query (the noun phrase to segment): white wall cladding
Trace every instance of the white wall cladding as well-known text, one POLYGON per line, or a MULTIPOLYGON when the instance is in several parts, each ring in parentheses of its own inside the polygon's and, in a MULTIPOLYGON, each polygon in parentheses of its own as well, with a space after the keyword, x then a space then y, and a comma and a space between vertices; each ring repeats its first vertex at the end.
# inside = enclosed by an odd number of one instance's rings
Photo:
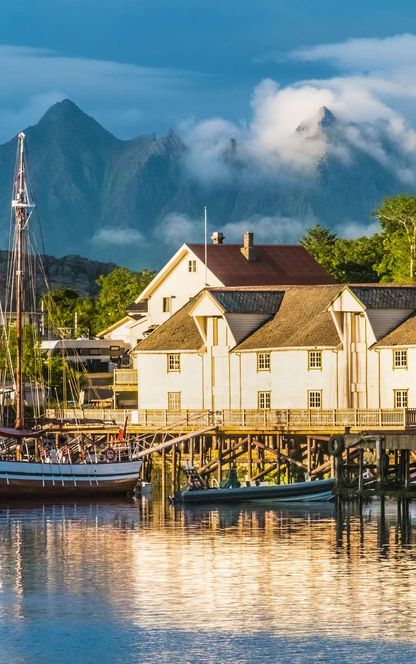
POLYGON ((337 386, 336 353, 329 351, 322 351, 322 369, 308 370, 308 352, 307 349, 285 350, 271 351, 271 371, 257 371, 257 354, 253 352, 241 353, 241 358, 242 408, 257 408, 258 391, 271 391, 271 407, 276 409, 289 408, 308 408, 308 390, 322 390, 322 408, 337 408, 337 386))
MULTIPOLYGON (((148 307, 150 319, 153 324, 160 324, 166 321, 169 317, 183 306, 193 297, 205 287, 205 265, 192 253, 188 251, 172 270, 155 290, 149 300, 148 307), (172 313, 163 312, 163 299, 172 297, 172 313), (196 272, 188 272, 188 261, 192 259, 196 261, 196 272)), ((210 286, 220 286, 223 284, 208 270, 208 277, 210 286)))
POLYGON ((393 350, 390 348, 385 348, 379 349, 380 357, 380 371, 381 375, 380 386, 380 407, 385 408, 394 408, 394 390, 399 389, 408 389, 409 407, 416 408, 416 348, 412 347, 407 350, 408 359, 407 368, 393 368, 393 350))
POLYGON ((136 356, 136 365, 138 369, 138 380, 139 384, 138 397, 138 409, 167 409, 168 392, 181 392, 181 405, 183 409, 203 409, 202 390, 202 357, 196 353, 181 352, 181 372, 167 372, 167 353, 141 353, 136 356))

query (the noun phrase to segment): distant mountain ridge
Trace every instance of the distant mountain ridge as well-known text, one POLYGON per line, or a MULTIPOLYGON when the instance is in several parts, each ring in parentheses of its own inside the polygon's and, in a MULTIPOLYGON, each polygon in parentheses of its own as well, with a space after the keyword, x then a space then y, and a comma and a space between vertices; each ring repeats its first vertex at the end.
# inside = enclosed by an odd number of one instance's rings
MULTIPOLYGON (((371 212, 384 196, 400 192, 406 189, 394 172, 363 150, 356 149, 350 161, 334 158, 330 153, 320 160, 314 178, 299 177, 291 180, 267 178, 242 181, 236 175, 241 167, 239 142, 232 142, 223 155, 236 177, 210 183, 192 173, 184 164, 189 148, 172 130, 164 136, 145 135, 129 140, 118 139, 67 99, 52 106, 36 125, 26 130, 31 184, 40 219, 46 253, 55 255, 76 254, 103 261, 111 261, 137 269, 159 267, 180 242, 196 240, 202 236, 201 230, 191 232, 188 224, 181 235, 180 218, 177 227, 165 232, 164 222, 171 214, 186 215, 188 219, 201 219, 204 204, 208 206, 210 225, 221 231, 227 223, 238 228, 243 221, 252 220, 250 230, 256 231, 256 218, 283 218, 302 222, 318 220, 332 228, 351 222, 369 223, 371 212)), ((9 208, 15 156, 15 139, 0 146, 0 231, 1 246, 7 247, 9 208)), ((342 141, 337 120, 329 110, 323 107, 316 117, 299 125, 297 133, 310 143, 328 137, 335 146, 342 141)), ((386 137, 386 149, 395 152, 386 137)))
MULTIPOLYGON (((78 291, 81 295, 94 296, 98 294, 99 287, 96 281, 99 276, 108 274, 118 266, 113 263, 107 263, 91 260, 75 255, 69 255, 58 258, 44 254, 41 259, 50 290, 60 287, 72 288, 78 291)), ((5 285, 9 255, 9 251, 0 251, 0 294, 3 290, 5 285)), ((39 293, 47 290, 43 275, 39 274, 37 282, 37 289, 39 293)))

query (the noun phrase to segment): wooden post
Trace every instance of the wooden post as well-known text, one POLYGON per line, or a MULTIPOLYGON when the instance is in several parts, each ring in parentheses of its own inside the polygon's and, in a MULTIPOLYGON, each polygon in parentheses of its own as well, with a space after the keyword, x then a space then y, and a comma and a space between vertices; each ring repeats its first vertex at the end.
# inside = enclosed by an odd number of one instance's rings
POLYGON ((251 483, 252 477, 252 437, 250 433, 248 436, 248 450, 249 470, 249 479, 251 483))
POLYGON ((164 503, 166 499, 166 450, 164 447, 162 450, 162 502, 164 503))
POLYGON ((199 439, 199 458, 200 466, 202 467, 204 464, 204 456, 205 440, 205 436, 200 436, 199 439))
POLYGON ((311 465, 312 467, 311 460, 311 448, 312 442, 309 436, 308 435, 306 440, 307 450, 307 469, 308 479, 310 479, 311 475, 311 465))
POLYGON ((394 450, 394 462, 395 478, 395 482, 398 483, 400 482, 400 474, 399 455, 398 450, 394 450))
POLYGON ((189 453, 189 460, 192 467, 194 464, 194 452, 195 442, 195 438, 191 438, 189 442, 189 448, 190 446, 189 453))
POLYGON ((380 490, 382 486, 382 449, 382 440, 379 435, 376 439, 376 462, 377 466, 376 468, 377 488, 380 490))
POLYGON ((359 448, 359 455, 358 472, 359 476, 358 477, 358 488, 360 495, 363 490, 364 486, 363 469, 364 451, 363 448, 359 448))
POLYGON ((177 485, 177 450, 176 445, 173 445, 172 450, 172 479, 173 491, 175 492, 177 488, 176 483, 177 485))
POLYGON ((403 450, 404 456, 404 487, 406 491, 410 489, 410 450, 406 449, 407 450, 403 450))
POLYGON ((276 483, 280 485, 280 479, 281 461, 280 457, 281 441, 281 435, 277 433, 276 440, 276 483))
POLYGON ((218 460, 218 483, 220 486, 222 479, 222 461, 223 445, 223 441, 222 436, 220 433, 217 437, 218 460))

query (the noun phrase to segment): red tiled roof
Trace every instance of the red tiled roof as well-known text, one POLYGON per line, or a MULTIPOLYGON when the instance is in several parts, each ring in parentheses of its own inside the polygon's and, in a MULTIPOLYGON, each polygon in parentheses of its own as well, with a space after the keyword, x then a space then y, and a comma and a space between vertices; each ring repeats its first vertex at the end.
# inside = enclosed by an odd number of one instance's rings
MULTIPOLYGON (((257 261, 248 261, 240 251, 241 245, 233 244, 210 244, 207 248, 208 267, 225 286, 276 285, 282 284, 289 285, 331 284, 336 283, 333 277, 328 274, 301 245, 255 245, 257 256, 257 261)), ((187 246, 193 251, 200 260, 204 262, 204 244, 188 244, 187 246)))

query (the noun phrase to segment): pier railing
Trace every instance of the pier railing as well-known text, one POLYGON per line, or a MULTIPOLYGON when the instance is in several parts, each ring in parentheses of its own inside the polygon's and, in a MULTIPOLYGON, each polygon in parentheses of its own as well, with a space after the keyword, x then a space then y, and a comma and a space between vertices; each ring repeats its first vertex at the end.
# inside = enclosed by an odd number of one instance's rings
POLYGON ((344 430, 347 426, 354 430, 404 430, 412 427, 416 428, 416 409, 263 409, 238 409, 213 411, 203 410, 190 410, 172 411, 161 409, 144 410, 116 409, 72 409, 48 409, 47 417, 56 419, 92 423, 102 422, 119 426, 125 422, 126 417, 130 426, 149 430, 170 427, 174 428, 179 423, 190 428, 213 425, 230 429, 256 430, 307 431, 329 431, 344 430))

